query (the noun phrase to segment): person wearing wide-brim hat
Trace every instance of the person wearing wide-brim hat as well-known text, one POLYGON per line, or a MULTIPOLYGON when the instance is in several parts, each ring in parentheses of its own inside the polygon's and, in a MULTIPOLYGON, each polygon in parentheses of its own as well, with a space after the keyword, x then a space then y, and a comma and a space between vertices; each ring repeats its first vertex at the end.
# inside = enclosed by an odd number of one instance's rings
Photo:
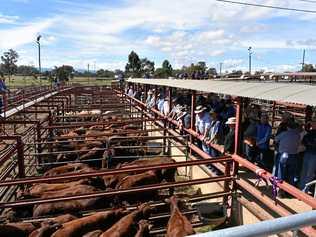
MULTIPOLYGON (((222 131, 223 131, 221 122, 219 118, 218 113, 216 110, 212 109, 211 110, 209 113, 211 116, 212 120, 206 143, 209 145, 212 144, 220 144, 223 137, 222 131)), ((210 155, 213 157, 217 157, 219 156, 219 152, 215 149, 212 147, 210 147, 210 155)))
POLYGON ((199 105, 198 107, 197 105, 195 112, 194 110, 195 114, 199 114, 202 113, 207 110, 207 108, 201 105, 199 105))
POLYGON ((196 131, 200 136, 200 137, 203 142, 198 145, 203 149, 204 153, 205 152, 209 154, 209 147, 205 142, 205 140, 209 131, 211 123, 211 118, 209 114, 209 113, 206 112, 207 108, 201 105, 200 105, 196 107, 195 112, 196 116, 195 123, 196 131))
POLYGON ((228 120, 225 124, 229 126, 230 129, 228 134, 226 135, 224 143, 224 152, 234 153, 232 152, 234 152, 235 134, 236 117, 232 117, 228 119, 228 120))

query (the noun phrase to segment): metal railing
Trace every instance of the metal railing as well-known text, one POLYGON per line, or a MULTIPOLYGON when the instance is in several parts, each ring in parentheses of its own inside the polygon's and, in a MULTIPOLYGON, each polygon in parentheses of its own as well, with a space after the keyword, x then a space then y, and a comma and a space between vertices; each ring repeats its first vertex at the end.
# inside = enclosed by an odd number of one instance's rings
POLYGON ((316 225, 316 211, 307 212, 290 216, 279 218, 272 220, 264 221, 259 223, 240 226, 221 230, 211 232, 202 234, 194 235, 196 237, 255 237, 260 237, 269 236, 286 232, 290 231, 294 231, 293 236, 296 236, 296 231, 302 228, 311 226, 316 225))

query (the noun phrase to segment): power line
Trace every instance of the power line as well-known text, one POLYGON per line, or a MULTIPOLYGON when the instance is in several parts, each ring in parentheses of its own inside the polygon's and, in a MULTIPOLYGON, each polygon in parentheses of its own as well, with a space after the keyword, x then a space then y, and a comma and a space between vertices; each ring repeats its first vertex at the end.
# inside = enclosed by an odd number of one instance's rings
POLYGON ((316 11, 312 10, 299 9, 295 8, 277 7, 279 6, 266 5, 258 4, 248 3, 236 1, 222 0, 217 0, 215 1, 221 2, 234 4, 250 6, 259 7, 274 9, 282 10, 293 11, 309 13, 316 13, 316 11))
POLYGON ((316 1, 314 0, 297 0, 297 1, 311 3, 316 3, 316 1))

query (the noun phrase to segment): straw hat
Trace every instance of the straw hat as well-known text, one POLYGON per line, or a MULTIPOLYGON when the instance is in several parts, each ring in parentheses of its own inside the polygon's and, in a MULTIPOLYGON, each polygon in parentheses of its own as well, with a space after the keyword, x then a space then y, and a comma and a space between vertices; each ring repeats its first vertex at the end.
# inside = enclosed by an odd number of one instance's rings
POLYGON ((227 125, 231 125, 236 124, 236 118, 235 117, 231 117, 231 119, 230 117, 226 123, 227 125))
POLYGON ((207 108, 201 105, 199 105, 198 107, 197 105, 195 112, 196 114, 201 113, 207 110, 207 108))
POLYGON ((218 115, 219 113, 220 112, 212 108, 209 112, 210 115, 218 115))

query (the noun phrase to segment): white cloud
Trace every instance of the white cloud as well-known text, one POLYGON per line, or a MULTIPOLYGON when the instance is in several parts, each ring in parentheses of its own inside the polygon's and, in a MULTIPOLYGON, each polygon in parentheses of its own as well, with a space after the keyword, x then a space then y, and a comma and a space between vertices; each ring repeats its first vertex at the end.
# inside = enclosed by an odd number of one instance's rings
POLYGON ((5 50, 9 48, 17 48, 23 45, 33 42, 35 42, 36 36, 42 31, 50 27, 57 20, 53 18, 52 19, 48 19, 30 23, 25 25, 26 26, 18 26, 10 29, 0 30, 0 49, 5 50))
POLYGON ((241 27, 240 32, 245 33, 251 33, 260 32, 264 31, 268 29, 268 26, 264 24, 251 24, 249 25, 245 25, 241 27))
POLYGON ((16 22, 19 18, 18 16, 10 16, 4 15, 0 13, 0 24, 11 24, 16 22))
POLYGON ((228 60, 224 60, 223 63, 223 67, 226 69, 234 69, 240 67, 244 62, 244 60, 240 59, 226 59, 228 60))
MULTIPOLYGON (((305 19, 309 14, 300 14, 270 9, 241 6, 221 3, 214 1, 190 0, 140 0, 136 1, 124 0, 116 5, 97 4, 90 1, 83 3, 66 0, 55 0, 59 6, 58 17, 43 19, 6 29, 0 29, 0 49, 17 48, 33 43, 38 32, 44 35, 42 42, 51 53, 45 62, 51 65, 62 63, 72 63, 79 67, 85 67, 87 63, 94 59, 98 61, 102 59, 107 63, 99 64, 110 67, 125 66, 122 60, 133 49, 143 57, 152 57, 151 60, 156 60, 155 56, 169 58, 174 65, 181 65, 199 61, 223 61, 223 58, 236 58, 236 55, 231 55, 251 45, 256 49, 281 49, 296 48, 307 45, 314 47, 316 36, 311 35, 304 38, 311 39, 303 41, 294 37, 289 42, 288 35, 277 37, 275 28, 264 21, 277 17, 291 17, 291 19, 305 19), (65 42, 66 47, 58 51, 54 47, 60 42, 65 42), (264 37, 260 34, 264 31, 264 37)), ((299 4, 289 0, 256 0, 256 2, 279 6, 304 8, 307 4, 299 4)), ((226 59, 227 67, 237 67, 247 63, 236 59, 226 59)), ((16 1, 29 2, 29 0, 14 0, 16 1)), ((283 34, 277 29, 278 33, 283 34)))

